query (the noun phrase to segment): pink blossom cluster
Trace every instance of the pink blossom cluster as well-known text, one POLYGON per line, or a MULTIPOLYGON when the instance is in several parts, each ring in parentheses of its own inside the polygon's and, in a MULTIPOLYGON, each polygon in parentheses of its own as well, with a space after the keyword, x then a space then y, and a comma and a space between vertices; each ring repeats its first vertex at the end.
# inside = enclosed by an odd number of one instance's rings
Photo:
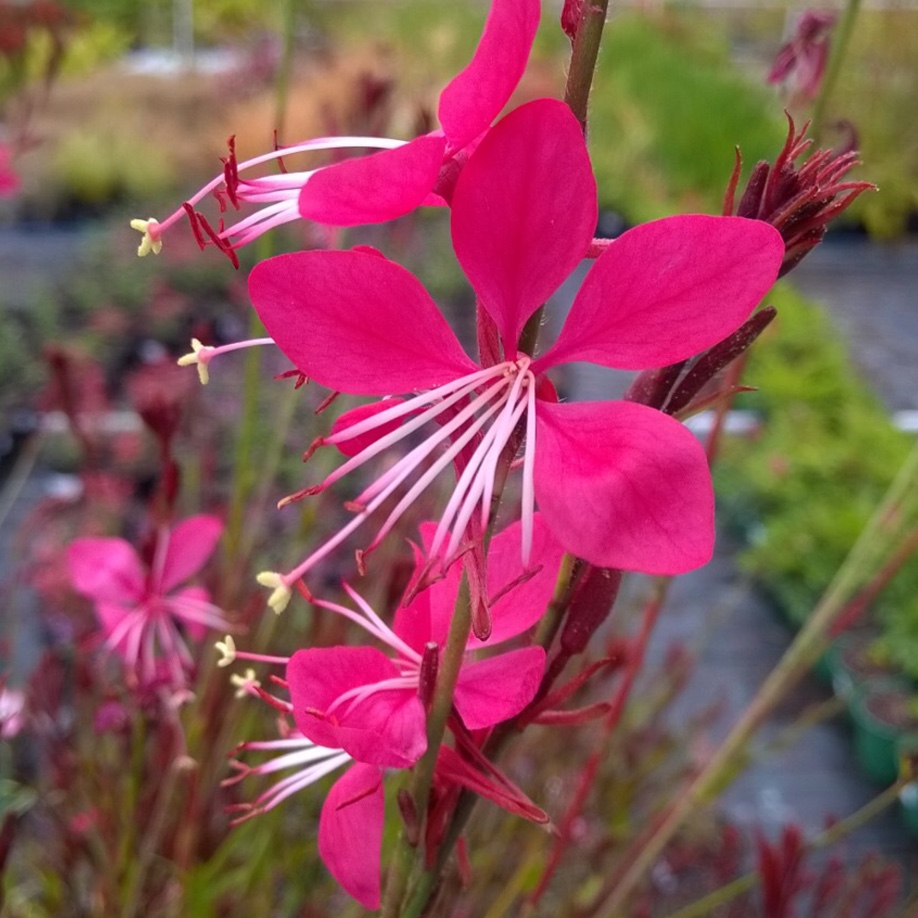
MULTIPOLYGON (((478 301, 478 356, 469 357, 431 296, 411 273, 375 249, 295 252, 261 261, 248 277, 251 300, 270 337, 301 375, 333 391, 370 400, 343 414, 307 452, 333 445, 344 459, 336 469, 292 499, 318 494, 358 469, 374 468, 370 483, 346 503, 354 518, 291 569, 260 574, 279 613, 299 591, 317 607, 361 625, 377 646, 305 648, 287 657, 264 657, 221 643, 226 665, 238 659, 286 667, 279 698, 263 690, 252 672, 242 689, 275 705, 287 726, 279 739, 243 744, 245 756, 270 755, 262 764, 236 763, 240 775, 288 773, 241 814, 260 813, 334 770, 347 767, 324 802, 319 831, 319 853, 344 889, 369 909, 380 905, 384 770, 413 768, 424 756, 435 755, 433 800, 448 801, 455 788, 470 789, 529 819, 546 820, 545 814, 482 758, 481 747, 490 730, 522 713, 538 696, 547 656, 531 634, 551 601, 565 556, 587 566, 677 575, 708 562, 714 543, 714 497, 705 452, 676 418, 634 401, 567 402, 556 389, 557 370, 575 361, 641 372, 689 360, 737 332, 775 281, 785 253, 781 235, 765 222, 733 216, 679 215, 636 227, 600 249, 553 344, 535 347, 542 307, 586 256, 596 256, 597 188, 581 126, 564 102, 541 98, 501 115, 525 69, 540 16, 539 0, 495 0, 470 65, 445 88, 439 102, 440 129, 408 142, 376 138, 319 139, 239 164, 231 150, 223 173, 166 221, 138 221, 142 254, 159 249, 164 231, 186 213, 199 239, 230 253, 269 228, 300 218, 340 226, 388 221, 424 205, 448 206, 453 249, 478 301), (454 484, 437 517, 422 527, 415 548, 414 577, 390 624, 348 584, 349 606, 313 597, 311 572, 373 518, 376 532, 358 553, 358 568, 438 478, 452 473, 454 484), (453 632, 454 610, 464 603, 472 608, 447 724, 453 740, 431 749, 428 713, 453 632), (333 146, 381 151, 308 172, 245 179, 247 170, 285 154, 333 146), (194 207, 213 190, 222 208, 258 207, 233 225, 212 226, 194 207), (514 522, 495 533, 495 509, 509 476, 518 477, 519 504, 514 522), (380 469, 374 467, 398 446, 400 459, 380 469)), ((97 602, 109 643, 131 661, 153 666, 155 643, 182 656, 166 613, 193 627, 217 624, 201 598, 173 592, 202 558, 177 566, 169 547, 146 579, 124 545, 79 542, 72 555, 78 588, 97 602)), ((437 848, 439 821, 432 808, 420 816, 428 852, 437 848)), ((198 343, 184 362, 204 368, 221 351, 198 343)))

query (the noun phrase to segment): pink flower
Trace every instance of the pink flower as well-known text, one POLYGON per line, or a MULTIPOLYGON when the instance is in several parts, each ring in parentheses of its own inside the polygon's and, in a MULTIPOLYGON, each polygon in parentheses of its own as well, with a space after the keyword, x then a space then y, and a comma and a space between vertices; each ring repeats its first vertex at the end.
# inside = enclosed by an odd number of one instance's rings
POLYGON ((830 48, 831 34, 836 22, 836 15, 833 11, 821 10, 807 10, 797 20, 793 36, 781 47, 767 76, 767 82, 771 84, 785 84, 788 88, 793 101, 809 101, 815 98, 819 91, 826 66, 830 48))
POLYGON ((782 260, 783 244, 777 230, 761 222, 733 217, 687 216, 669 218, 635 228, 611 243, 589 271, 556 343, 540 356, 518 350, 522 327, 582 259, 591 241, 597 215, 596 189, 586 148, 576 120, 562 103, 542 99, 515 110, 490 131, 462 170, 452 201, 452 240, 459 260, 500 336, 481 365, 469 359, 427 292, 408 271, 370 251, 300 252, 263 261, 250 273, 250 296, 270 335, 302 373, 337 391, 373 396, 419 392, 346 415, 320 443, 336 444, 350 459, 303 495, 318 492, 433 420, 434 432, 349 503, 357 516, 289 573, 262 575, 261 582, 275 588, 271 604, 282 608, 293 583, 355 530, 413 474, 417 479, 380 527, 374 546, 440 471, 458 459, 457 482, 429 549, 447 565, 489 516, 495 473, 504 451, 522 445, 522 545, 524 560, 531 550, 533 509, 537 501, 549 529, 568 551, 600 566, 662 574, 678 574, 707 562, 713 547, 713 494, 703 449, 684 427, 659 411, 628 402, 559 403, 546 372, 573 360, 633 370, 670 365, 705 350, 738 328, 773 282, 782 260))
MULTIPOLYGON (((373 647, 338 647, 300 650, 289 660, 287 675, 297 727, 305 736, 324 746, 341 747, 357 760, 384 767, 410 767, 426 750, 426 716, 421 698, 423 673, 444 646, 460 586, 461 572, 456 564, 442 580, 416 595, 398 611, 391 630, 359 595, 345 587, 361 612, 318 600, 315 604, 356 621, 395 652, 393 659, 373 647)), ((551 598, 563 551, 536 515, 532 559, 535 573, 527 578, 520 563, 521 526, 517 522, 494 537, 490 548, 487 591, 494 598, 491 613, 492 628, 488 648, 525 632, 541 617, 551 598)), ((541 647, 524 647, 476 661, 470 657, 462 666, 453 701, 462 721, 469 730, 485 729, 516 715, 533 699, 544 669, 545 653, 541 647)), ((428 550, 436 525, 424 524, 421 535, 428 550)), ((471 653, 484 645, 472 636, 467 647, 471 653)), ((425 563, 418 551, 418 572, 425 563)))
POLYGON ((18 735, 21 731, 26 721, 26 701, 25 694, 20 690, 8 688, 4 682, 0 680, 0 740, 8 740, 18 735))
POLYGON ((208 628, 227 630, 228 624, 222 611, 211 603, 208 590, 196 586, 178 587, 201 570, 214 551, 223 529, 221 521, 214 516, 200 515, 185 520, 172 529, 164 528, 159 532, 150 569, 146 570, 133 545, 120 538, 80 538, 69 546, 68 557, 71 579, 75 590, 93 601, 109 648, 117 652, 143 683, 150 683, 159 676, 163 663, 170 682, 181 685, 186 671, 193 667, 193 659, 178 623, 182 624, 190 637, 200 640, 208 628))
POLYGON ((12 155, 10 145, 0 142, 0 198, 11 197, 15 195, 18 191, 21 183, 19 177, 12 167, 12 155))
POLYGON ((160 251, 163 232, 187 214, 199 244, 215 243, 239 266, 234 250, 274 227, 302 218, 337 226, 384 222, 408 213, 423 204, 443 204, 470 145, 486 131, 508 101, 523 74, 540 19, 539 0, 493 0, 473 61, 441 92, 438 114, 442 129, 408 141, 373 137, 320 138, 280 149, 238 164, 231 139, 224 171, 164 221, 136 220, 130 224, 144 235, 137 254, 160 251), (272 161, 299 153, 332 150, 377 149, 381 152, 317 169, 242 179, 240 173, 272 161), (228 228, 221 221, 216 229, 193 208, 210 192, 217 196, 222 214, 228 203, 238 209, 241 203, 257 204, 261 208, 228 228))
MULTIPOLYGON (((311 785, 342 767, 351 766, 332 786, 321 809, 318 836, 319 854, 329 871, 346 892, 368 909, 379 909, 381 894, 381 860, 385 805, 381 768, 356 762, 343 750, 323 747, 314 743, 295 730, 288 730, 281 739, 243 743, 236 752, 271 753, 274 757, 254 766, 245 764, 236 759, 232 763, 238 774, 222 783, 231 785, 250 775, 265 775, 288 770, 293 772, 278 781, 251 803, 230 807, 238 813, 237 823, 270 810, 293 794, 311 785)), ((290 704, 273 699, 272 704, 290 709, 290 704)))

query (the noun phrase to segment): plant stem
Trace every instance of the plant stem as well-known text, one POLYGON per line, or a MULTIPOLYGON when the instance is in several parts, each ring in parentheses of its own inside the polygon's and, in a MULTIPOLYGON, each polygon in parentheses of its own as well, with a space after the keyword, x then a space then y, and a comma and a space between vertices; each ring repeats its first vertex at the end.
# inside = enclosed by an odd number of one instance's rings
POLYGON ((828 102, 838 80, 842 63, 848 48, 862 0, 847 0, 842 19, 837 29, 832 46, 827 67, 813 111, 811 135, 817 142, 820 140, 824 125, 825 114, 828 102))
POLYGON ((863 577, 865 565, 876 564, 878 551, 899 533, 886 532, 895 509, 900 508, 906 495, 913 490, 918 479, 918 445, 916 445, 833 581, 808 620, 775 668, 769 675, 730 733, 685 793, 681 795, 653 833, 648 837, 632 863, 609 891, 597 914, 610 918, 621 915, 623 907, 641 879, 657 860, 669 842, 695 808, 708 802, 721 788, 734 762, 743 752, 749 740, 780 699, 816 658, 824 645, 824 637, 863 577))
POLYGON ((588 116, 588 103, 607 12, 608 0, 583 0, 581 19, 573 44, 571 59, 564 99, 580 123, 582 130, 586 135, 588 116))
MULTIPOLYGON (((854 813, 819 834, 806 844, 806 848, 811 851, 831 846, 875 817, 894 802, 908 779, 904 777, 885 790, 854 813)), ((740 877, 669 915, 665 918, 700 918, 713 914, 716 908, 729 902, 737 896, 758 886, 761 881, 760 873, 752 872, 740 877)))

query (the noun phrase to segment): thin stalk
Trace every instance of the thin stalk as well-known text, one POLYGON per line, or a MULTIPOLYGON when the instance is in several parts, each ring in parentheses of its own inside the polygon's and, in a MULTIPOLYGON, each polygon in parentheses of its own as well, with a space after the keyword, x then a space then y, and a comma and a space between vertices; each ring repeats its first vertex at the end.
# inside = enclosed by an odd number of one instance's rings
MULTIPOLYGON (((419 914, 432 893, 437 879, 441 874, 452 851, 474 810, 479 798, 477 794, 464 790, 460 795, 449 826, 444 834, 434 866, 420 878, 408 906, 407 915, 419 914)), ((576 557, 566 553, 563 558, 556 583, 554 594, 537 632, 535 643, 547 650, 557 633, 570 592, 572 580, 576 575, 576 557)), ((482 751, 490 760, 495 760, 514 731, 517 718, 496 728, 486 742, 482 751)))
MULTIPOLYGON (((427 751, 414 767, 410 788, 416 811, 422 817, 421 834, 422 838, 436 761, 445 734, 446 726, 453 704, 453 696, 471 631, 472 617, 468 578, 463 574, 444 650, 440 659, 435 687, 427 722, 427 751)), ((403 826, 390 869, 383 906, 383 918, 418 916, 427 903, 427 895, 421 901, 416 895, 407 911, 399 911, 408 885, 409 874, 418 854, 417 848, 411 843, 403 826)), ((496 473, 491 506, 497 506, 501 499, 515 451, 511 444, 496 473)), ((486 555, 497 517, 493 513, 488 526, 482 537, 482 550, 486 555)), ((427 869, 419 882, 420 887, 427 887, 425 879, 437 876, 427 869)))
POLYGON ((897 533, 883 535, 895 511, 918 480, 918 445, 916 445, 827 591, 800 632, 724 741, 684 794, 680 796, 656 829, 645 841, 634 860, 605 898, 597 914, 609 918, 621 915, 623 907, 639 882, 660 856, 669 842, 695 808, 706 803, 716 795, 733 765, 765 718, 816 657, 834 620, 842 611, 863 576, 865 563, 876 563, 878 540, 881 548, 897 533))
POLYGON ((825 114, 829 99, 837 83, 843 61, 848 49, 856 20, 858 16, 862 0, 848 0, 840 23, 836 31, 826 70, 813 111, 811 135, 818 142, 824 126, 825 114))
POLYGON ((588 103, 607 13, 608 0, 586 0, 583 4, 582 17, 575 36, 564 99, 580 123, 582 130, 586 135, 588 116, 588 103))
MULTIPOLYGON (((884 791, 850 816, 840 821, 818 835, 806 844, 806 848, 810 851, 826 848, 836 843, 868 822, 893 803, 908 779, 903 778, 884 791)), ((755 888, 762 881, 759 872, 752 872, 738 878, 675 912, 669 914, 665 918, 700 918, 713 914, 715 909, 731 901, 741 894, 755 888)))

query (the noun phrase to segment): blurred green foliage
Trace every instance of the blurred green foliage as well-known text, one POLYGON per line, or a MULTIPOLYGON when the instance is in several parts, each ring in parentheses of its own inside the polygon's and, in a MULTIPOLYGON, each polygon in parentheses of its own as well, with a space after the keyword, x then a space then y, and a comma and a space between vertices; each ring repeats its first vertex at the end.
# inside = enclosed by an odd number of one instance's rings
MULTIPOLYGON (((794 621, 804 621, 846 557, 910 450, 910 438, 892 426, 886 410, 854 371, 844 347, 825 313, 785 284, 780 284, 769 299, 779 309, 779 317, 753 350, 743 381, 758 390, 741 398, 740 407, 758 410, 765 422, 755 438, 728 440, 716 476, 720 507, 734 525, 741 527, 750 543, 740 560, 794 621)), ((911 675, 918 678, 918 567, 906 565, 877 601, 873 615, 883 631, 879 646, 911 675)))
POLYGON ((735 146, 739 145, 748 164, 777 154, 786 130, 781 111, 766 88, 750 81, 732 65, 725 33, 708 18, 682 16, 675 12, 653 17, 633 12, 614 17, 607 29, 592 96, 590 143, 602 206, 622 212, 630 222, 642 222, 679 211, 720 212, 724 189, 733 167, 735 146))

